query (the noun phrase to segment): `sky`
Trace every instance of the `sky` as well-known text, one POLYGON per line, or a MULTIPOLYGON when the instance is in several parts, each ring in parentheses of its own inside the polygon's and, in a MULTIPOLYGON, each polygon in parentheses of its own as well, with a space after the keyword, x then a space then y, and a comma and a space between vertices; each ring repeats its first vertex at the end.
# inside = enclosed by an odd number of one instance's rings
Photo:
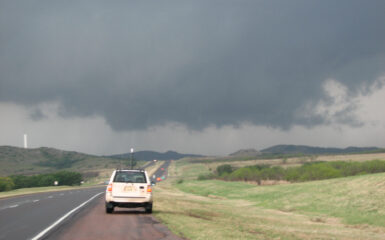
POLYGON ((209 0, 179 1, 174 0, 124 1, 85 0, 69 1, 49 0, 43 1, 12 1, 0 0, 0 145, 23 146, 23 134, 27 134, 29 148, 45 146, 100 155, 126 153, 131 148, 137 150, 174 151, 210 155, 226 155, 240 149, 253 148, 258 150, 278 144, 294 144, 327 147, 370 146, 385 147, 385 13, 385 1, 327 0, 264 0, 209 0))

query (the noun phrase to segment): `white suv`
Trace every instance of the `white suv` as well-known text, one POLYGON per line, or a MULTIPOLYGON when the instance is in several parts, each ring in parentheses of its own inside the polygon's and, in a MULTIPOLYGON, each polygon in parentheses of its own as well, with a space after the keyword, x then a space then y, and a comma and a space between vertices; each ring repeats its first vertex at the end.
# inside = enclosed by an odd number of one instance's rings
POLYGON ((152 195, 152 189, 150 181, 146 171, 142 170, 115 170, 111 177, 108 185, 106 191, 105 199, 106 203, 105 205, 107 213, 112 213, 115 207, 124 207, 129 208, 144 207, 147 214, 148 213, 152 213, 153 200, 152 195))

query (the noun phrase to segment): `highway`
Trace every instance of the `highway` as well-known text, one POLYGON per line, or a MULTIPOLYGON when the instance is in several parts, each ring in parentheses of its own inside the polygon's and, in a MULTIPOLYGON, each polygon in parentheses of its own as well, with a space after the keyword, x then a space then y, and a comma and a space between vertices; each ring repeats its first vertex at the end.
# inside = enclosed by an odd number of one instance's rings
POLYGON ((32 239, 67 213, 88 200, 97 194, 104 192, 105 187, 100 187, 72 190, 34 194, 22 196, 3 199, 0 199, 0 239, 32 239))
POLYGON ((168 166, 169 166, 171 162, 169 161, 167 161, 161 165, 155 172, 151 177, 150 175, 151 181, 152 181, 156 180, 158 177, 162 179, 163 180, 167 179, 168 173, 168 166))
MULTIPOLYGON (((169 231, 166 227, 161 224, 150 214, 144 214, 143 209, 121 209, 117 208, 113 214, 105 214, 104 198, 105 186, 98 187, 34 194, 3 199, 0 199, 0 239, 108 239, 180 239, 169 231)), ((167 161, 155 173, 156 176, 167 176, 167 168, 171 162, 167 161)))
MULTIPOLYGON (((86 239, 99 240, 111 239, 156 240, 160 239, 169 240, 180 240, 180 238, 169 231, 169 230, 150 214, 145 214, 142 208, 131 209, 123 208, 116 208, 112 214, 105 214, 104 196, 92 202, 94 203, 87 208, 87 211, 82 211, 77 218, 60 228, 55 234, 51 235, 48 239, 68 240, 86 239)), ((161 165, 155 173, 158 176, 163 176, 166 180, 167 171, 170 161, 167 161, 161 165)), ((154 202, 154 211, 156 211, 156 202, 154 202)))

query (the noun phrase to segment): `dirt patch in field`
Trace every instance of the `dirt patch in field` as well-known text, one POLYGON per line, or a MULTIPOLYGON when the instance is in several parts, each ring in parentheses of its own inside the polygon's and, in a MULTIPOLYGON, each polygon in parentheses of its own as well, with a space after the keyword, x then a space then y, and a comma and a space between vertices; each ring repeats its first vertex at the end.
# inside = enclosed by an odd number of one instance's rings
POLYGON ((187 215, 195 218, 198 218, 210 221, 213 219, 208 217, 207 216, 198 214, 193 212, 188 212, 187 215))
POLYGON ((291 184, 290 182, 283 180, 263 180, 259 183, 256 181, 243 181, 246 183, 255 185, 264 186, 278 185, 287 184, 291 184))

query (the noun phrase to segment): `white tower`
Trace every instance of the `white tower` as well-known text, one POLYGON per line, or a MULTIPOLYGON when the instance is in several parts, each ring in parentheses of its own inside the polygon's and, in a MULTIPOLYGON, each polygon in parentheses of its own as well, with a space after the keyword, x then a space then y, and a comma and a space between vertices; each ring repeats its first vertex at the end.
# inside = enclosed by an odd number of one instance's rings
POLYGON ((27 141, 27 134, 24 134, 24 148, 27 149, 28 148, 27 141))

